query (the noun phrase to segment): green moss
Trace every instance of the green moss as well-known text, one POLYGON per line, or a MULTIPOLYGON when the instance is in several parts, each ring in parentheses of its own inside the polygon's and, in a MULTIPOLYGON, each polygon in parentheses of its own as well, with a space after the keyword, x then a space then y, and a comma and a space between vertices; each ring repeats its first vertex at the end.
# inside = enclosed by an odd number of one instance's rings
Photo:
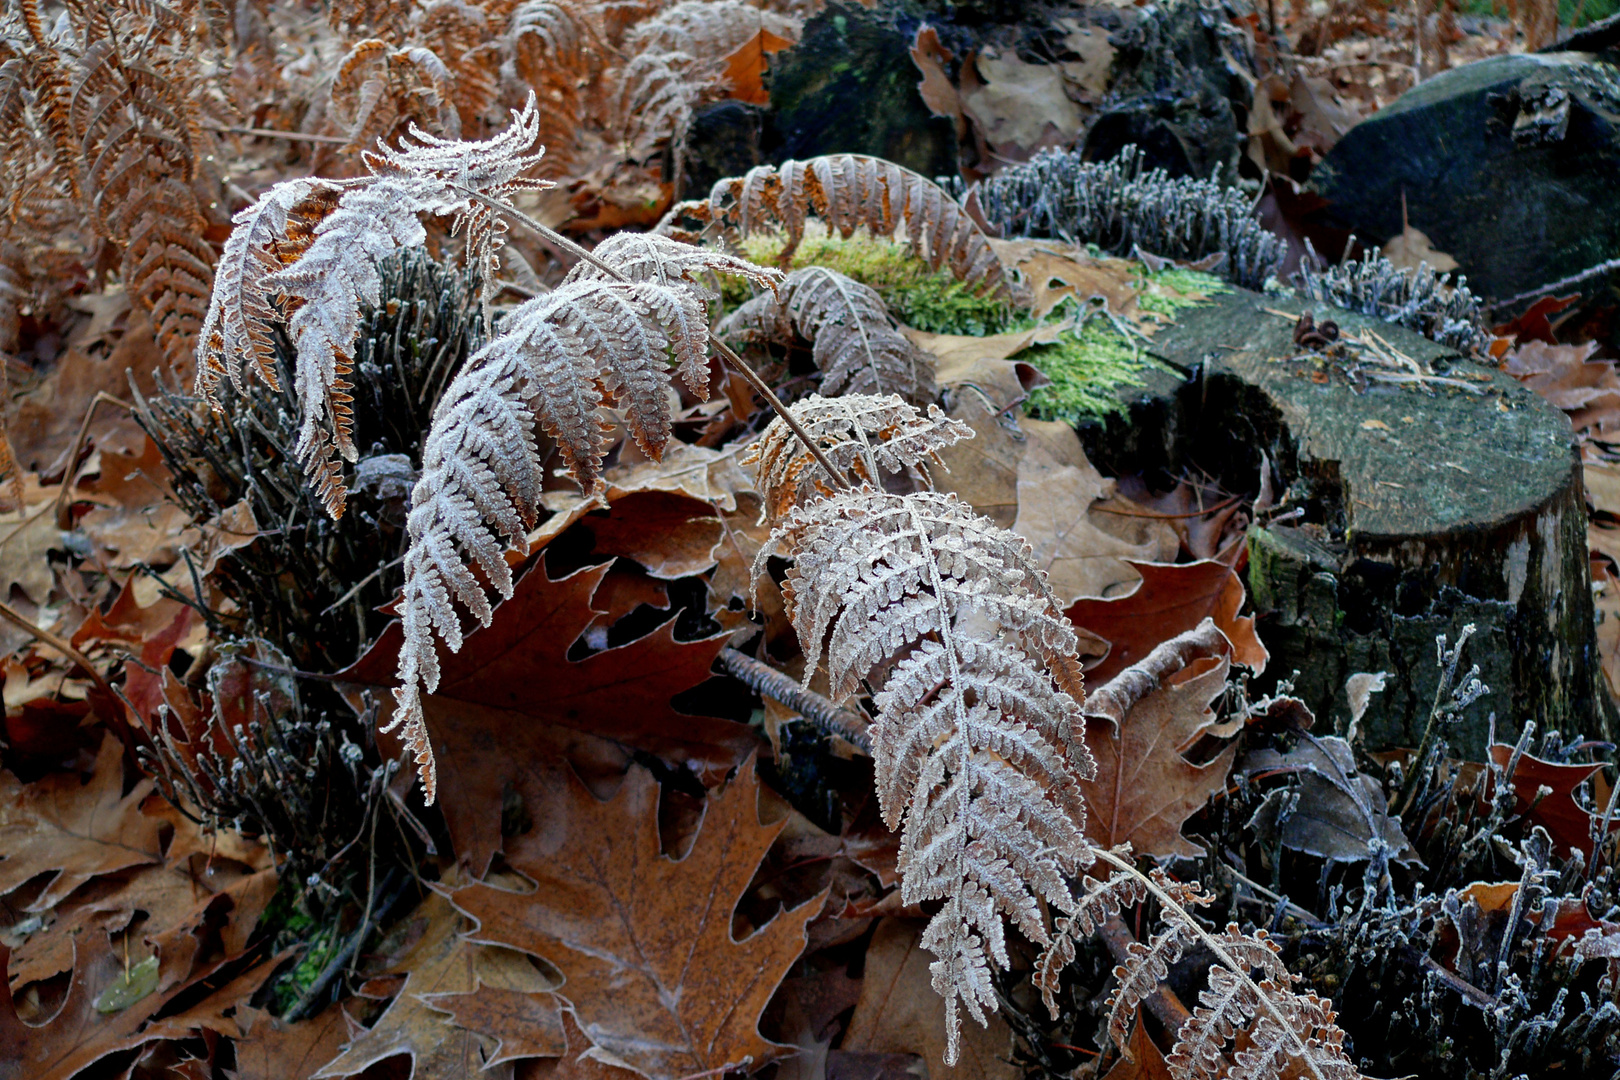
MULTIPOLYGON (((1122 387, 1145 385, 1141 373, 1151 368, 1168 370, 1112 325, 1107 318, 1092 314, 1077 332, 1065 333, 1057 343, 1029 348, 1018 356, 1041 370, 1053 383, 1032 393, 1025 411, 1040 420, 1062 420, 1074 425, 1124 412, 1118 391, 1122 387)), ((1200 304, 1211 294, 1228 291, 1228 286, 1211 275, 1174 268, 1151 274, 1142 273, 1136 302, 1143 309, 1172 319, 1177 311, 1200 304)))
POLYGON ((1216 276, 1195 271, 1176 268, 1168 268, 1156 273, 1142 275, 1143 284, 1138 296, 1138 304, 1142 309, 1173 319, 1177 311, 1200 304, 1209 296, 1230 291, 1230 286, 1216 276))
POLYGON ((1106 319, 1093 317, 1077 332, 1066 332, 1057 343, 1030 347, 1017 357, 1032 364, 1050 379, 1052 384, 1033 391, 1025 407, 1029 415, 1039 420, 1061 420, 1075 425, 1124 411, 1117 390, 1122 386, 1143 386, 1142 371, 1162 366, 1111 326, 1106 319))
MULTIPOLYGON (((971 288, 944 271, 934 272, 905 245, 858 233, 847 240, 821 230, 811 223, 790 267, 824 266, 875 289, 898 321, 925 332, 980 336, 1003 331, 1013 314, 1007 303, 977 295, 971 288)), ((757 234, 742 241, 743 254, 760 265, 774 266, 785 242, 781 234, 757 234)), ((747 287, 739 281, 727 281, 722 293, 728 309, 748 298, 747 287)))

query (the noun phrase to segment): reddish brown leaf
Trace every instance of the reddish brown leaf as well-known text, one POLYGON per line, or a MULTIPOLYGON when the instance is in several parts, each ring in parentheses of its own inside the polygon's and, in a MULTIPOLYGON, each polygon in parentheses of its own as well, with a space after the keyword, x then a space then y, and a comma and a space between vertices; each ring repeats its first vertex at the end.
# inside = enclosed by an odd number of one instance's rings
POLYGON ((932 987, 930 969, 934 955, 921 947, 922 921, 890 917, 881 920, 866 954, 864 986, 841 1045, 843 1050, 871 1054, 919 1054, 927 1061, 927 1076, 957 1080, 1014 1080, 1023 1074, 1009 1062, 1012 1038, 1004 1017, 991 1013, 988 1027, 972 1023, 962 1024, 960 1057, 954 1068, 944 1065, 946 1035, 942 1003, 932 987))
POLYGON ((440 1009, 427 1003, 428 995, 459 995, 471 993, 482 983, 504 989, 542 990, 544 979, 521 955, 470 943, 462 935, 465 921, 442 894, 432 892, 407 922, 407 928, 421 935, 387 967, 407 973, 407 979, 392 1003, 371 1028, 359 1033, 340 1055, 311 1075, 317 1078, 351 1076, 395 1055, 408 1055, 414 1063, 413 1080, 464 1080, 489 1062, 496 1040, 452 1024, 440 1009))
POLYGON ((757 1019, 806 943, 805 925, 821 905, 817 900, 782 914, 740 942, 732 938, 732 912, 784 823, 758 823, 758 779, 749 763, 725 789, 709 798, 702 825, 686 855, 678 860, 661 854, 658 818, 658 785, 646 771, 632 768, 614 799, 602 803, 578 780, 569 779, 569 809, 555 836, 531 834, 513 843, 506 857, 510 867, 536 882, 535 892, 519 894, 481 883, 456 891, 455 904, 479 922, 472 939, 518 948, 548 961, 565 974, 559 994, 571 1004, 589 1039, 646 1076, 675 1077, 712 1073, 747 1061, 755 1069, 785 1050, 759 1035, 757 1019))
POLYGON ((8 771, 0 774, 0 897, 40 874, 52 874, 51 882, 29 907, 32 911, 47 909, 96 876, 162 860, 159 832, 162 823, 139 813, 140 803, 152 789, 151 780, 143 780, 123 796, 123 750, 116 738, 106 735, 87 784, 72 774, 50 776, 24 787, 8 771))
POLYGON ((239 1010, 238 1016, 249 1019, 251 1026, 243 1038, 236 1042, 237 1080, 288 1080, 310 1076, 324 1062, 331 1060, 350 1037, 353 1024, 340 1004, 334 1004, 315 1017, 292 1024, 286 1024, 268 1014, 249 1008, 239 1010))
MULTIPOLYGON (((1529 823, 1542 825, 1553 838, 1555 852, 1562 856, 1572 847, 1581 850, 1589 861, 1592 856, 1591 815, 1574 800, 1574 790, 1603 767, 1599 764, 1563 764, 1548 762, 1526 753, 1521 755, 1510 781, 1515 793, 1515 813, 1526 814, 1529 823), (1543 785, 1550 793, 1538 800, 1537 793, 1543 785)), ((1497 743, 1489 747, 1490 759, 1496 764, 1505 767, 1513 755, 1513 746, 1497 743)))
POLYGON ((515 1074, 515 1080, 639 1080, 640 1074, 607 1061, 580 1028, 572 1011, 564 1010, 561 1015, 567 1046, 559 1057, 519 1062, 515 1074))
MULTIPOLYGON (((108 1055, 137 1046, 145 1039, 139 1032, 143 1024, 165 1003, 164 995, 152 992, 124 1008, 104 1013, 98 1010, 96 1001, 124 975, 124 959, 113 950, 106 934, 98 931, 81 934, 74 939, 75 957, 67 998, 54 1016, 38 1027, 23 1022, 17 1014, 8 979, 0 978, 0 1080, 68 1080, 81 1070, 108 1055)), ((8 964, 10 950, 0 943, 0 967, 8 964)))
POLYGON ((731 97, 753 105, 769 106, 769 94, 762 82, 769 56, 795 43, 761 28, 754 36, 725 60, 725 80, 731 87, 731 97))
POLYGON ((1577 293, 1564 297, 1544 296, 1537 300, 1519 316, 1507 323, 1494 328, 1493 333, 1503 337, 1515 337, 1522 341, 1538 341, 1556 345, 1556 339, 1549 317, 1569 307, 1581 298, 1577 293))
MULTIPOLYGON (((588 567, 554 582, 547 576, 542 559, 518 581, 513 598, 499 607, 493 625, 470 633, 460 653, 442 655, 443 672, 438 692, 423 697, 423 712, 437 756, 442 805, 458 856, 479 874, 500 846, 499 825, 504 792, 509 784, 537 800, 554 797, 555 783, 532 783, 536 762, 556 758, 559 746, 603 760, 620 754, 602 740, 612 740, 722 774, 743 758, 756 741, 750 728, 729 720, 683 714, 670 705, 671 698, 707 678, 725 635, 694 642, 675 641, 673 619, 645 637, 574 662, 567 652, 601 610, 592 600, 610 566, 588 567), (549 730, 551 724, 580 733, 549 730)), ((339 676, 348 683, 381 688, 392 684, 401 637, 398 622, 391 624, 363 658, 339 676)), ((391 711, 392 695, 381 691, 376 697, 391 711)), ((538 805, 527 805, 529 815, 539 822, 538 805)))
POLYGON ((1129 841, 1138 852, 1157 856, 1202 854, 1202 849, 1181 835, 1182 824, 1224 787, 1236 746, 1236 741, 1205 765, 1192 764, 1181 755, 1215 719, 1208 705, 1224 688, 1229 664, 1224 659, 1215 667, 1177 685, 1163 685, 1135 703, 1118 727, 1108 718, 1092 714, 1087 717, 1086 742, 1097 763, 1097 777, 1081 784, 1089 811, 1085 830, 1096 844, 1107 848, 1129 841))
POLYGON ((1108 640, 1113 647, 1103 661, 1086 672, 1088 685, 1100 685, 1146 656, 1159 644, 1196 627, 1206 617, 1211 617, 1233 647, 1232 660, 1257 672, 1263 670, 1270 656, 1255 632, 1253 616, 1238 616, 1246 595, 1241 579, 1229 565, 1209 560, 1185 564, 1129 562, 1143 576, 1140 585, 1128 595, 1110 599, 1081 599, 1066 611, 1071 622, 1108 640))
POLYGON ((471 993, 422 994, 421 999, 432 1008, 446 1012, 455 1025, 495 1041, 496 1049, 486 1063, 486 1067, 525 1057, 556 1057, 566 1052, 559 998, 551 992, 527 992, 480 985, 471 993))
POLYGON ((1163 1054, 1147 1032, 1145 1024, 1138 1018, 1127 1046, 1131 1056, 1122 1056, 1102 1079, 1104 1080, 1170 1080, 1172 1075, 1163 1054))

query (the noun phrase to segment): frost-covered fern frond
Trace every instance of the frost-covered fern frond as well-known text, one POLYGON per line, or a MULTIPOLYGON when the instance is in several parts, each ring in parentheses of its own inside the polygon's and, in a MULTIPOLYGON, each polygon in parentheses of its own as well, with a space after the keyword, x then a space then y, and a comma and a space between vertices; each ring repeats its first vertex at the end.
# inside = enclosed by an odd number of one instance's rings
POLYGON ((1300 292, 1312 299, 1385 320, 1409 328, 1441 344, 1468 354, 1478 353, 1490 342, 1480 299, 1467 288, 1465 277, 1452 284, 1426 264, 1415 270, 1396 267, 1376 249, 1360 260, 1349 260, 1325 268, 1312 250, 1303 261, 1297 276, 1300 292))
POLYGON ((1086 162, 1078 151, 1049 149, 1034 156, 1029 162, 1005 168, 976 186, 977 198, 989 222, 1005 236, 1057 236, 1076 243, 1094 243, 1115 254, 1130 256, 1136 248, 1168 258, 1194 260, 1220 252, 1227 256, 1217 272, 1241 285, 1258 290, 1281 264, 1287 246, 1259 223, 1247 194, 1206 180, 1169 177, 1162 169, 1143 173, 1141 155, 1130 147, 1109 163, 1086 162))
POLYGON ((801 28, 800 20, 736 0, 683 0, 635 26, 624 37, 624 51, 628 56, 649 52, 681 52, 696 56, 723 58, 732 54, 762 30, 792 42, 798 41, 801 28))
POLYGON ((936 270, 949 267, 955 276, 989 295, 1011 296, 1012 288, 1002 264, 978 225, 943 189, 923 176, 883 159, 856 154, 838 154, 753 168, 745 176, 718 181, 707 200, 682 203, 671 209, 659 230, 679 236, 689 223, 700 231, 716 228, 745 237, 759 231, 782 228, 789 238, 779 260, 786 269, 802 240, 807 216, 816 215, 847 238, 860 226, 877 236, 893 236, 903 227, 912 251, 936 270))
POLYGON ((1202 928, 1187 909, 1215 901, 1194 882, 1176 882, 1157 867, 1143 875, 1118 856, 1129 853, 1123 849, 1105 857, 1114 871, 1101 879, 1085 877, 1072 916, 1055 920, 1056 934, 1037 964, 1036 983, 1050 1012, 1058 1016, 1059 974, 1075 955, 1074 940, 1149 898, 1160 901, 1160 926, 1147 943, 1131 941, 1127 958, 1113 970, 1117 984, 1109 1000, 1108 1032, 1123 1050, 1142 1004, 1165 985, 1171 968, 1191 949, 1201 945, 1216 957, 1196 1008, 1174 1033, 1175 1043, 1165 1062, 1174 1080, 1213 1080, 1239 1077, 1262 1080, 1309 1076, 1322 1080, 1361 1080, 1343 1049, 1344 1032, 1337 1027, 1328 1001, 1293 989, 1299 977, 1290 973, 1266 930, 1245 931, 1233 922, 1220 934, 1202 928))
POLYGON ((790 341, 793 334, 812 343, 812 357, 823 375, 822 390, 828 394, 897 394, 918 405, 937 398, 933 357, 904 337, 877 291, 826 267, 807 267, 790 272, 777 295, 761 295, 742 305, 721 328, 722 334, 741 333, 767 340, 790 341))
MULTIPOLYGON (((882 396, 852 394, 829 399, 815 394, 789 407, 790 412, 840 473, 872 486, 889 488, 902 476, 917 490, 933 489, 929 463, 942 466, 937 452, 974 434, 971 427, 944 414, 937 405, 929 405, 926 415, 896 395, 882 396)), ((755 486, 762 498, 762 520, 777 523, 785 519, 794 508, 835 493, 836 488, 820 464, 779 417, 772 422, 740 461, 757 466, 755 486)))
POLYGON ((504 556, 510 548, 523 549, 527 531, 536 519, 543 482, 542 460, 533 429, 546 431, 574 477, 588 492, 597 488, 608 442, 598 409, 612 403, 624 411, 628 429, 646 455, 657 460, 670 439, 672 418, 668 398, 669 360, 694 394, 708 396, 708 302, 697 276, 711 272, 738 273, 768 287, 778 275, 721 253, 696 249, 663 238, 623 237, 601 244, 594 257, 615 272, 584 262, 557 289, 524 304, 502 320, 497 337, 467 361, 440 399, 424 447, 421 475, 413 491, 403 597, 399 609, 403 632, 395 713, 388 727, 404 724, 403 737, 416 756, 429 803, 435 796, 437 778, 419 697, 436 689, 440 674, 434 634, 457 652, 463 641, 458 605, 486 627, 494 614, 485 588, 510 598, 514 582, 504 556))
POLYGON ((944 900, 924 934, 923 946, 935 954, 933 986, 946 1000, 949 1063, 958 1057, 960 1005, 981 1024, 997 1005, 991 968, 1009 966, 1004 917, 1041 945, 1049 940, 1040 904, 1072 912, 1076 903, 1064 878, 1090 863, 1079 782, 1096 769, 1085 747, 1076 636, 1022 539, 979 516, 953 496, 930 492, 896 496, 866 487, 798 507, 775 531, 759 557, 785 553, 795 560, 783 590, 787 608, 807 657, 807 679, 825 656, 833 696, 844 699, 873 687, 879 720, 871 730, 879 805, 890 828, 901 828, 902 899, 908 904, 944 900))
POLYGON ((532 152, 538 122, 533 96, 505 132, 475 144, 439 139, 412 128, 415 142, 366 154, 369 176, 332 184, 300 178, 275 185, 256 204, 239 213, 219 269, 198 346, 197 390, 211 401, 222 373, 239 386, 246 363, 272 386, 275 382, 265 363, 267 338, 277 317, 277 299, 296 350, 295 389, 302 413, 296 453, 334 518, 344 511, 346 488, 336 456, 355 461, 348 376, 362 305, 379 302, 378 262, 396 249, 420 246, 427 237, 419 215, 452 216, 453 228, 464 233, 468 258, 479 270, 487 301, 514 193, 550 185, 522 177, 544 151, 532 152))

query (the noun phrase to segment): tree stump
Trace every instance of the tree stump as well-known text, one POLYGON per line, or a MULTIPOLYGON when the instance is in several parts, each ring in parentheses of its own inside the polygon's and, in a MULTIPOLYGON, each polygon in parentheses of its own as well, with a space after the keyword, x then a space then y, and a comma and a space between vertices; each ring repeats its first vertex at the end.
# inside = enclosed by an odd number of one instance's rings
POLYGON ((1580 466, 1566 417, 1512 379, 1402 328, 1319 304, 1234 290, 1184 312, 1153 338, 1150 351, 1186 377, 1160 371, 1149 388, 1126 391, 1130 419, 1082 431, 1092 461, 1111 474, 1160 470, 1167 481, 1191 463, 1220 476, 1228 488, 1258 492, 1262 469, 1271 468, 1284 513, 1250 532, 1248 577, 1272 662, 1259 691, 1289 677, 1326 729, 1342 728, 1349 717, 1344 682, 1352 673, 1385 671, 1391 676, 1361 722, 1369 747, 1416 746, 1426 725, 1438 679, 1434 637, 1478 626, 1463 663, 1477 663, 1491 691, 1446 735, 1456 752, 1477 760, 1487 744, 1492 713, 1498 733, 1510 737, 1524 720, 1567 732, 1614 737, 1606 695, 1599 693, 1580 466), (1367 374, 1400 373, 1347 357, 1333 360, 1295 343, 1296 317, 1305 310, 1356 338, 1369 332, 1415 363, 1406 373, 1433 372, 1452 382, 1382 383, 1367 374))

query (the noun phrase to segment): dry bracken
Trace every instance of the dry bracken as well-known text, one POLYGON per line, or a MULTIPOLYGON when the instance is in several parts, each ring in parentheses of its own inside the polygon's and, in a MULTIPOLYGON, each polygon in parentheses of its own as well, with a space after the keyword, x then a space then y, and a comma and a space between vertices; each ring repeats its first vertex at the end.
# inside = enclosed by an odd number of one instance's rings
POLYGON ((937 398, 933 357, 913 344, 900 330, 877 291, 834 270, 822 267, 808 267, 790 272, 776 294, 764 294, 743 304, 721 327, 722 334, 744 334, 753 339, 789 343, 797 338, 811 342, 813 360, 823 376, 821 391, 829 396, 841 393, 871 395, 896 394, 919 405, 937 398))

